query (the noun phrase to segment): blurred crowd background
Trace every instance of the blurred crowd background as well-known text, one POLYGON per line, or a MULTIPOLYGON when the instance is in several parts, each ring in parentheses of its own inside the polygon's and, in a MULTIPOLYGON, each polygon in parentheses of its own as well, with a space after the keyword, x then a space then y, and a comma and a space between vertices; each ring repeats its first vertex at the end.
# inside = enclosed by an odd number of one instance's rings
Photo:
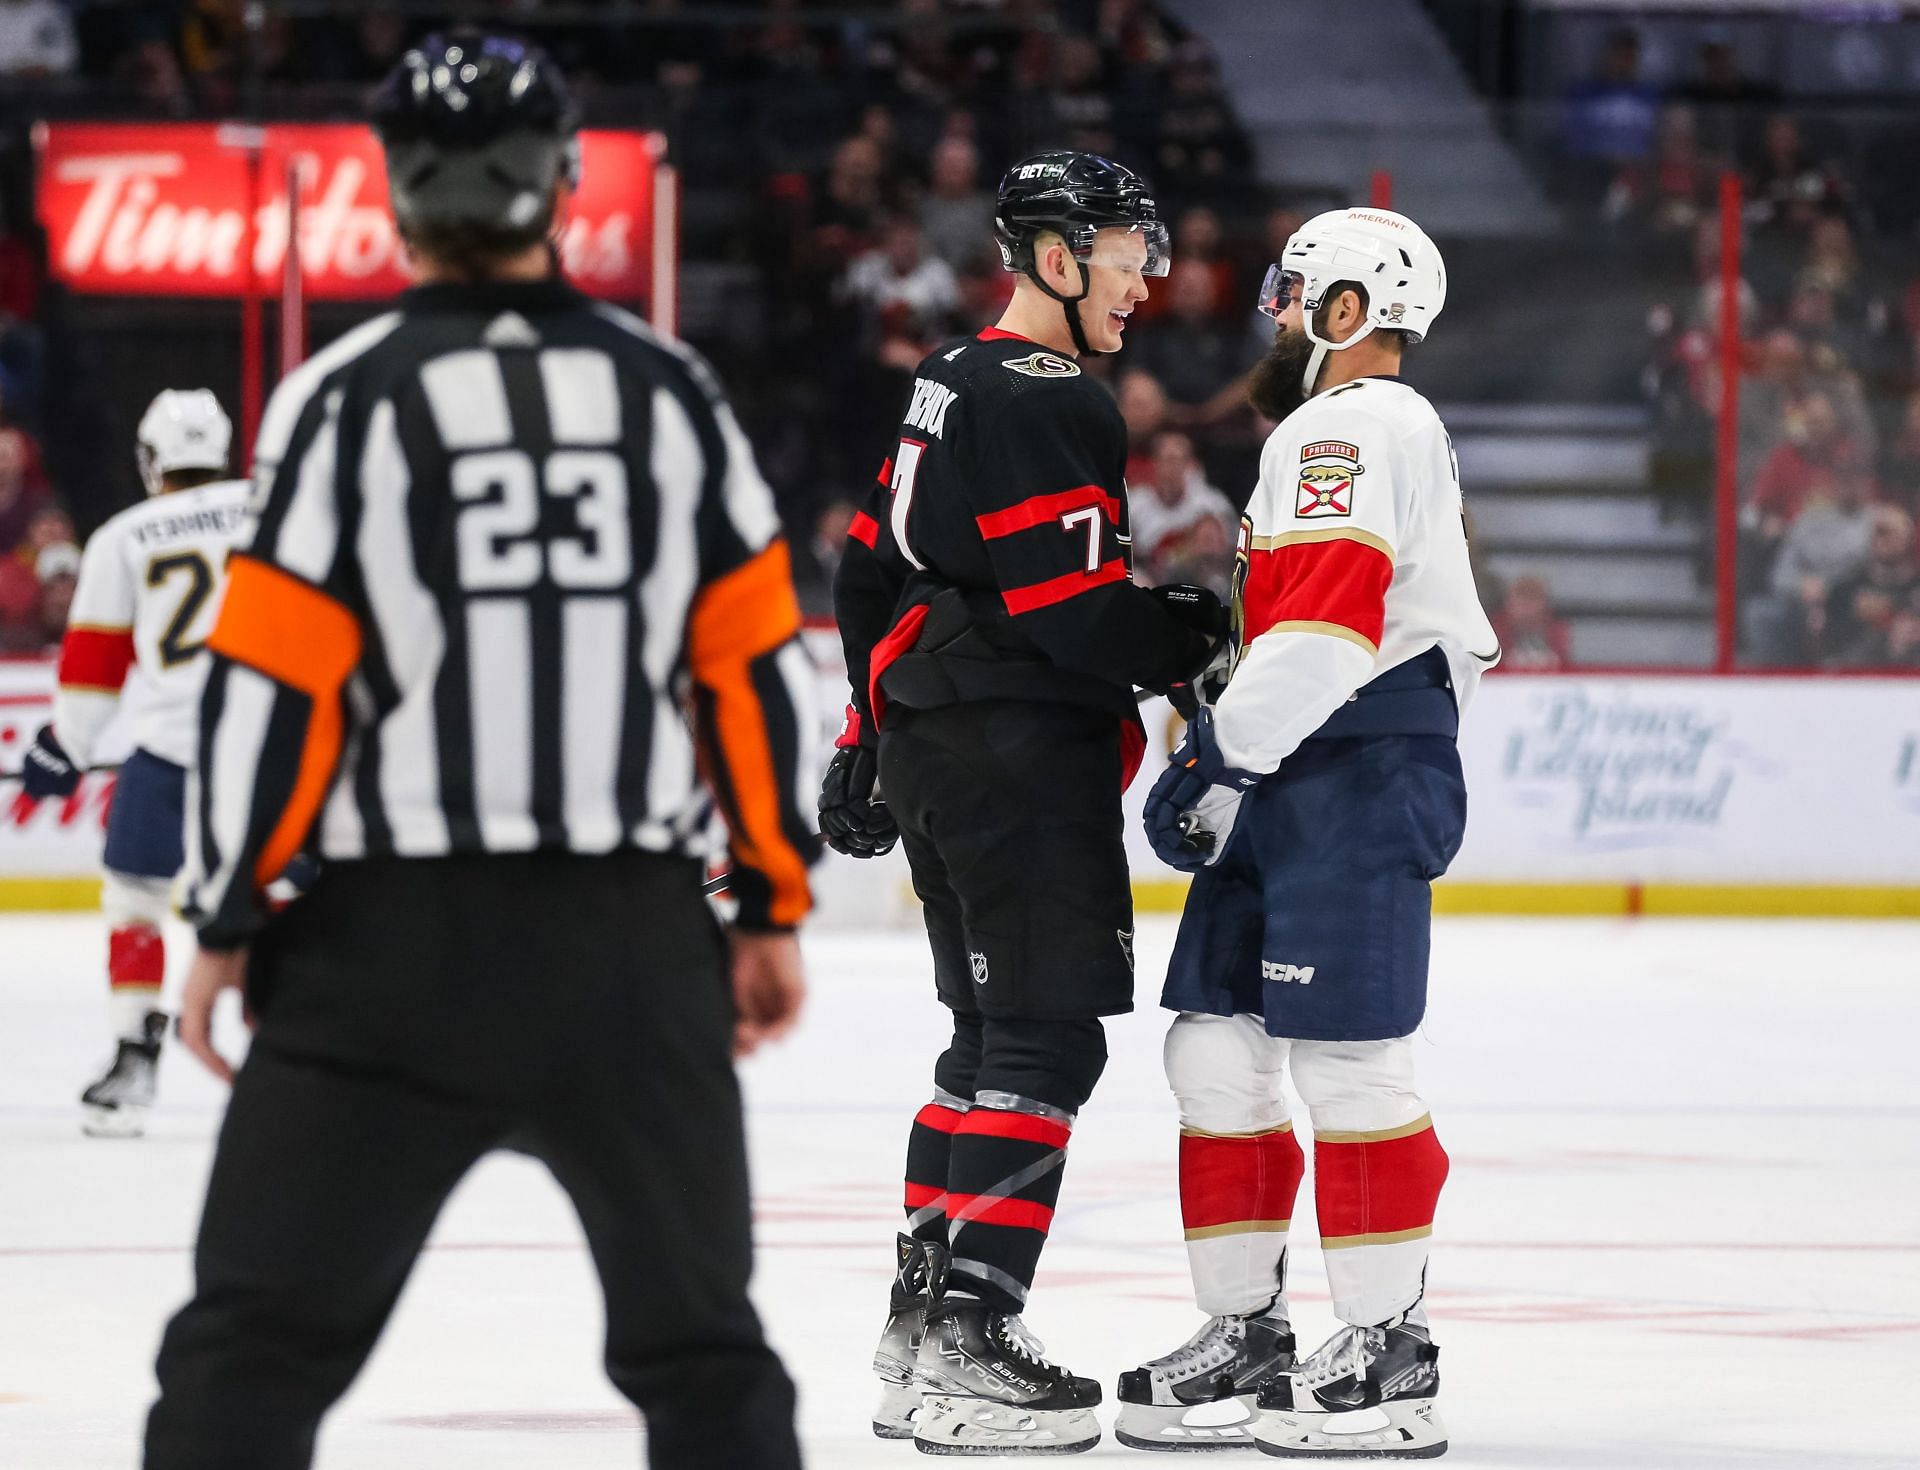
MULTIPOLYGON (((49 280, 33 212, 32 124, 39 118, 341 118, 417 34, 460 17, 509 26, 544 43, 566 65, 594 125, 662 129, 684 179, 682 331, 713 358, 736 397, 799 551, 808 606, 819 613, 853 506, 887 453, 915 363, 942 340, 992 322, 1011 290, 991 243, 992 187, 1008 162, 1044 146, 1108 152, 1149 174, 1173 227, 1174 265, 1130 326, 1125 352, 1093 363, 1128 420, 1138 569, 1144 580, 1229 584, 1237 523, 1268 428, 1243 402, 1242 379, 1270 338, 1252 303, 1264 268, 1307 214, 1388 192, 1440 240, 1452 271, 1452 299, 1433 341, 1409 354, 1408 377, 1443 409, 1460 453, 1484 587, 1512 669, 1712 662, 1722 173, 1743 181, 1738 452, 1738 652, 1743 663, 1785 667, 1920 667, 1920 170, 1920 26, 1895 7, 1853 7, 1826 19, 1765 7, 1701 17, 1664 8, 1469 0, 953 0, 406 4, 0 0, 0 653, 39 650, 59 638, 84 532, 136 497, 131 424, 158 387, 208 384, 233 406, 239 345, 232 304, 73 298, 49 280)), ((316 305, 313 335, 324 343, 367 309, 316 305)))

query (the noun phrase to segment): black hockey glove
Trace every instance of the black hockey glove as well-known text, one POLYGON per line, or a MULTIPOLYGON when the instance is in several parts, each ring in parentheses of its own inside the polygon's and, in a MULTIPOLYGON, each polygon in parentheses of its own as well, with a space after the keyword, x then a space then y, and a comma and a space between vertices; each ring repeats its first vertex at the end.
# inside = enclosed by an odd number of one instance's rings
POLYGON ((880 856, 892 850, 900 834, 884 800, 873 795, 877 777, 877 757, 872 750, 856 745, 836 750, 824 779, 818 805, 820 832, 829 846, 847 856, 864 859, 880 856))
POLYGON ((1218 862, 1228 848, 1242 799, 1260 780, 1259 773, 1227 766, 1214 738, 1212 710, 1202 709, 1169 759, 1171 763, 1156 782, 1145 803, 1144 826, 1153 849, 1161 859, 1180 871, 1194 872, 1218 862))
POLYGON ((41 727, 23 758, 21 773, 24 794, 34 801, 71 796, 79 785, 81 773, 61 746, 50 724, 41 727))
POLYGON ((1182 681, 1169 686, 1166 695, 1172 707, 1182 720, 1190 724, 1197 718, 1201 705, 1198 691, 1193 681, 1182 681))
POLYGON ((1168 584, 1145 589, 1177 620, 1201 633, 1216 645, 1227 636, 1229 629, 1229 613, 1216 594, 1206 587, 1189 584, 1168 584))

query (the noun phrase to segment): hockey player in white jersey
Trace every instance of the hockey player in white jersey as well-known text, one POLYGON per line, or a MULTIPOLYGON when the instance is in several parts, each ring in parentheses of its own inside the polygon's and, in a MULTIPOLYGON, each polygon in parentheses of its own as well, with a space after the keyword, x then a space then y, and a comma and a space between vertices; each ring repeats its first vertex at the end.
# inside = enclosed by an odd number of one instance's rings
POLYGON ((1316 216, 1289 240, 1262 293, 1276 339, 1250 384, 1254 406, 1280 422, 1263 450, 1260 479, 1243 521, 1235 585, 1233 664, 1223 692, 1198 715, 1146 803, 1147 831, 1162 858, 1194 875, 1162 1001, 1177 1014, 1165 1043, 1165 1068, 1181 1109, 1180 1196, 1197 1303, 1209 1320, 1183 1348, 1123 1375, 1118 1437, 1141 1449, 1187 1450, 1254 1445, 1271 1454, 1311 1458, 1433 1457, 1447 1448, 1436 1406, 1438 1362, 1422 1301, 1428 1240, 1448 1164, 1414 1080, 1410 1039, 1425 1012, 1431 881, 1447 868, 1464 834, 1465 796, 1455 741, 1458 717, 1499 649, 1472 582, 1456 464, 1445 428, 1427 400, 1397 380, 1402 350, 1429 333, 1446 297, 1439 251, 1410 219, 1382 209, 1349 209, 1316 216), (1319 1233, 1339 1329, 1316 1353, 1296 1359, 1285 1289, 1286 1244, 1305 1159, 1280 1089, 1289 1070, 1313 1126, 1319 1233))
POLYGON ((40 730, 22 765, 26 795, 39 799, 69 796, 95 758, 99 739, 133 677, 128 709, 134 750, 120 768, 108 822, 102 904, 110 926, 108 972, 117 1053, 107 1071, 83 1093, 83 1129, 96 1136, 138 1136, 144 1129, 166 1022, 159 1003, 165 963, 161 924, 169 909, 173 881, 183 862, 183 791, 198 739, 198 706, 208 664, 203 645, 214 621, 229 552, 240 537, 249 485, 226 477, 232 427, 211 390, 165 390, 155 398, 137 427, 137 455, 148 499, 114 516, 89 538, 61 648, 53 721, 40 730))

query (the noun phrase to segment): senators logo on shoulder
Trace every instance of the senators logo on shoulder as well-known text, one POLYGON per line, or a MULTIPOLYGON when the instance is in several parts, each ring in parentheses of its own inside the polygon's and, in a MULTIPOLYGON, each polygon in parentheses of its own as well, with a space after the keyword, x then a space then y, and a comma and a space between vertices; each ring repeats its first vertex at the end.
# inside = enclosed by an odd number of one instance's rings
POLYGON ((1080 375, 1081 370, 1078 365, 1069 359, 1051 353, 1039 352, 1024 358, 1006 361, 1003 366, 1012 371, 1037 378, 1071 377, 1080 375))

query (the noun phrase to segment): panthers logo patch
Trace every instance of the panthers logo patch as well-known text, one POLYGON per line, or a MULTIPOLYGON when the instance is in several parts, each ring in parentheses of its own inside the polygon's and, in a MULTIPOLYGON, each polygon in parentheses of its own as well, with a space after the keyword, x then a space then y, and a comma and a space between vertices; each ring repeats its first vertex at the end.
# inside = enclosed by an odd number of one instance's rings
POLYGON ((1301 453, 1302 464, 1299 475, 1296 518, 1347 517, 1351 515, 1355 482, 1365 469, 1358 461, 1358 447, 1341 441, 1320 441, 1303 446, 1301 453))

